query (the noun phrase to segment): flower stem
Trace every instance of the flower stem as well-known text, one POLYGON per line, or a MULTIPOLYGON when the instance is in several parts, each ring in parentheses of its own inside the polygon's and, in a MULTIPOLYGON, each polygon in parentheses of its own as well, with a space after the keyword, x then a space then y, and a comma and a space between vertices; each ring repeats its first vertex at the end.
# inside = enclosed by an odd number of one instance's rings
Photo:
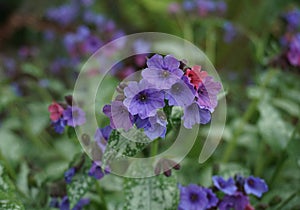
POLYGON ((152 142, 151 147, 151 153, 150 154, 152 158, 154 156, 157 155, 159 143, 159 139, 160 138, 156 139, 152 142))
POLYGON ((226 148, 222 159, 224 163, 228 162, 237 144, 238 139, 240 135, 243 131, 245 126, 255 112, 260 99, 262 99, 264 94, 264 90, 267 85, 273 77, 276 72, 277 71, 271 70, 269 70, 266 75, 265 79, 261 84, 261 95, 253 100, 244 114, 240 123, 239 124, 239 125, 233 134, 233 136, 231 140, 226 148))
POLYGON ((100 185, 100 183, 98 180, 96 183, 96 189, 98 194, 101 198, 103 204, 103 208, 105 208, 102 210, 108 210, 107 204, 104 194, 100 185))
POLYGON ((283 201, 279 207, 278 206, 276 210, 280 210, 284 208, 297 194, 297 192, 292 193, 284 202, 283 201))
POLYGON ((11 179, 14 180, 16 179, 16 175, 15 172, 7 160, 3 155, 0 149, 0 160, 7 172, 11 179))

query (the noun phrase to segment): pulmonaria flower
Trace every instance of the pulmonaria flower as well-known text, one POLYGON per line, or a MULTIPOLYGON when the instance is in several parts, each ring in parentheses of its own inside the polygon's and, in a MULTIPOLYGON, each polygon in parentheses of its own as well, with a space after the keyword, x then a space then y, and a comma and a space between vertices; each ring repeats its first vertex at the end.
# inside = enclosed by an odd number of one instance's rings
POLYGON ((222 177, 218 176, 213 176, 212 178, 214 186, 223 192, 227 195, 232 195, 236 193, 237 189, 236 185, 235 184, 234 179, 230 177, 228 180, 224 180, 222 177))
POLYGON ((263 193, 267 192, 268 191, 268 187, 264 180, 257 177, 249 176, 249 177, 245 179, 244 188, 245 192, 248 194, 252 194, 258 197, 261 197, 263 193))
POLYGON ((60 204, 59 206, 59 201, 57 197, 52 197, 49 204, 49 207, 54 208, 59 208, 60 204))
POLYGON ((195 102, 190 105, 184 108, 184 114, 182 120, 183 118, 184 123, 184 127, 191 129, 193 125, 198 124, 206 124, 210 121, 211 117, 211 114, 209 110, 204 108, 201 108, 198 103, 195 102))
POLYGON ((82 44, 82 48, 84 53, 86 53, 91 54, 95 52, 101 47, 102 43, 100 39, 96 36, 90 35, 92 36, 90 36, 85 40, 84 41, 82 44))
POLYGON ((300 66, 300 34, 296 34, 292 40, 289 44, 289 48, 287 54, 288 61, 289 61, 291 65, 298 67, 300 66))
POLYGON ((185 107, 193 103, 194 99, 195 99, 195 95, 193 92, 183 80, 178 80, 177 82, 172 85, 170 89, 166 90, 166 99, 168 99, 168 103, 172 106, 172 105, 185 107))
POLYGON ((107 126, 103 128, 98 128, 95 133, 94 138, 96 142, 102 153, 100 155, 104 154, 106 148, 107 142, 109 138, 112 131, 112 127, 111 126, 107 126))
POLYGON ((56 133, 62 134, 64 132, 65 126, 66 125, 65 120, 64 120, 61 118, 56 121, 54 121, 52 122, 52 126, 53 126, 56 133))
POLYGON ((206 209, 206 208, 208 204, 208 200, 206 196, 206 192, 202 189, 204 188, 198 186, 194 184, 191 184, 185 187, 183 186, 179 186, 180 192, 180 199, 179 203, 178 210, 201 210, 206 209))
POLYGON ((221 202, 220 202, 219 206, 218 206, 220 210, 228 210, 232 209, 237 210, 245 210, 246 206, 249 204, 249 200, 247 196, 243 195, 241 192, 237 192, 233 195, 225 195, 221 202))
POLYGON ((163 108, 165 104, 164 101, 164 95, 162 91, 156 89, 145 80, 142 80, 138 83, 134 81, 130 82, 129 82, 128 86, 124 89, 125 99, 123 103, 128 109, 131 114, 134 115, 138 114, 142 120, 148 117, 155 116, 157 109, 162 108, 163 108))
MULTIPOLYGON (((90 200, 88 199, 81 198, 83 199, 80 199, 76 205, 71 209, 74 210, 81 210, 82 208, 90 203, 90 200)), ((70 208, 70 204, 69 200, 67 196, 64 196, 62 200, 60 206, 60 210, 71 210, 70 208)))
POLYGON ((194 86, 196 90, 200 87, 199 86, 202 82, 205 77, 209 75, 208 74, 206 71, 201 71, 201 66, 196 66, 198 65, 194 66, 190 69, 187 69, 185 73, 185 74, 189 79, 190 83, 194 86))
POLYGON ((300 11, 299 9, 295 9, 293 10, 288 12, 284 15, 284 19, 285 19, 288 25, 288 27, 290 30, 294 30, 298 28, 300 24, 300 11))
POLYGON ((76 172, 74 167, 73 167, 69 169, 64 173, 64 177, 67 184, 71 183, 73 176, 74 178, 75 172, 76 172))
POLYGON ((233 24, 231 22, 227 21, 226 21, 223 26, 224 34, 224 35, 223 39, 225 43, 229 43, 233 41, 233 40, 237 35, 237 30, 233 24))
POLYGON ((96 163, 94 161, 88 173, 88 175, 94 177, 94 178, 99 180, 103 178, 106 174, 110 173, 110 170, 108 166, 105 170, 101 169, 103 168, 96 163))
POLYGON ((218 103, 217 96, 217 95, 221 89, 221 85, 219 82, 215 82, 213 78, 214 77, 208 76, 206 77, 205 77, 203 81, 200 85, 197 91, 198 93, 198 97, 197 101, 201 108, 205 108, 209 110, 211 112, 213 112, 218 103))
POLYGON ((67 125, 70 126, 74 127, 79 126, 85 123, 86 121, 85 115, 84 111, 80 108, 76 106, 68 106, 68 107, 63 113, 63 118, 66 122, 67 125))
POLYGON ((46 14, 46 18, 50 20, 58 23, 62 25, 63 26, 67 25, 73 22, 77 17, 78 13, 78 9, 77 5, 73 4, 66 4, 55 8, 51 8, 47 10, 46 14))
POLYGON ((206 196, 208 200, 208 203, 206 207, 207 209, 217 206, 219 200, 216 195, 212 190, 207 188, 203 188, 206 193, 206 196))
POLYGON ((49 104, 48 110, 50 113, 50 119, 53 121, 57 121, 62 115, 64 111, 63 107, 58 104, 59 103, 53 102, 50 106, 49 104))
POLYGON ((114 101, 110 104, 112 105, 105 105, 103 108, 103 112, 106 116, 110 118, 110 126, 115 129, 119 128, 123 128, 126 132, 127 131, 133 126, 133 117, 129 112, 127 108, 123 103, 122 101, 114 101))
POLYGON ((180 63, 177 59, 170 55, 165 56, 164 58, 160 55, 157 54, 148 59, 147 64, 148 68, 147 68, 142 71, 142 77, 157 88, 160 89, 169 89, 174 84, 182 77, 183 73, 183 72, 180 68, 179 70, 180 63))
POLYGON ((156 115, 148 119, 150 124, 144 131, 148 138, 152 140, 153 140, 159 137, 164 138, 166 134, 167 128, 166 129, 167 124, 167 120, 165 115, 162 111, 158 111, 156 115))

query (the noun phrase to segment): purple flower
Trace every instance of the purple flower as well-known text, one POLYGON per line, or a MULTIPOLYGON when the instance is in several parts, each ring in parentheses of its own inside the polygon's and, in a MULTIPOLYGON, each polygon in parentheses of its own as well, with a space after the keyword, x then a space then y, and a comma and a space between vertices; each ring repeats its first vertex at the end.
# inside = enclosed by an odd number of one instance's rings
MULTIPOLYGON (((74 206, 72 210, 81 210, 84 206, 89 204, 90 202, 90 200, 88 199, 80 199, 76 205, 74 206)), ((60 205, 60 210, 70 210, 70 204, 69 200, 67 196, 63 197, 63 198, 60 205)))
POLYGON ((106 148, 107 142, 112 131, 112 127, 111 126, 107 126, 103 128, 98 128, 95 133, 94 138, 102 152, 103 154, 106 148))
POLYGON ((125 106, 124 105, 122 101, 114 101, 110 104, 112 105, 105 105, 103 108, 103 110, 104 114, 110 118, 110 126, 115 129, 118 128, 122 128, 126 131, 128 131, 133 125, 133 117, 128 111, 127 107, 125 106))
POLYGON ((233 24, 230 22, 226 21, 223 26, 223 29, 225 33, 223 38, 224 42, 228 43, 232 42, 235 37, 236 37, 237 33, 237 31, 233 24))
POLYGON ((111 173, 110 172, 110 170, 108 166, 104 171, 101 167, 102 166, 100 166, 96 163, 94 161, 88 173, 88 175, 94 177, 95 179, 99 179, 98 180, 103 178, 105 174, 111 173))
POLYGON ((298 28, 296 27, 299 27, 300 23, 300 11, 299 9, 295 9, 291 11, 290 11, 284 15, 284 18, 287 22, 289 29, 293 30, 298 28))
POLYGON ((90 36, 84 41, 83 46, 83 48, 85 53, 93 53, 95 52, 101 47, 102 43, 100 39, 98 37, 94 36, 90 36))
POLYGON ((134 118, 134 122, 138 129, 144 128, 142 129, 147 129, 151 127, 151 122, 150 124, 149 118, 142 119, 138 116, 140 115, 135 115, 134 118))
POLYGON ((200 107, 198 103, 195 102, 190 105, 184 108, 184 116, 183 114, 184 127, 188 128, 192 128, 193 125, 198 124, 206 124, 210 121, 211 117, 211 114, 209 110, 201 108, 200 107))
POLYGON ((263 193, 267 192, 268 191, 268 187, 264 180, 257 177, 249 176, 249 177, 245 179, 244 185, 244 189, 247 194, 252 194, 258 197, 261 197, 263 193))
POLYGON ((49 204, 49 207, 54 208, 59 208, 59 202, 58 198, 54 197, 52 197, 49 204))
POLYGON ((77 16, 78 12, 78 8, 76 5, 72 4, 68 5, 63 5, 59 7, 55 8, 51 8, 47 10, 46 16, 48 19, 56 22, 64 26, 69 24, 74 21, 77 16))
POLYGON ((217 206, 219 200, 215 194, 212 190, 207 188, 203 188, 206 193, 206 196, 208 200, 208 204, 207 204, 206 208, 211 208, 217 206))
POLYGON ((169 90, 166 90, 166 100, 167 98, 169 100, 168 104, 172 106, 173 105, 185 107, 188 106, 193 103, 194 99, 195 99, 195 95, 184 81, 180 80, 179 80, 174 84, 173 84, 169 90))
POLYGON ((229 210, 233 209, 238 210, 244 210, 249 203, 248 197, 239 192, 237 192, 233 195, 225 195, 223 199, 219 205, 219 209, 222 210, 229 210))
POLYGON ((129 82, 128 86, 124 89, 124 93, 126 97, 124 101, 124 104, 128 109, 131 114, 134 115, 138 114, 142 120, 148 117, 155 116, 157 109, 162 108, 163 108, 165 104, 164 101, 164 93, 156 89, 146 81, 142 80, 138 83, 133 81, 129 82))
POLYGON ((135 41, 133 45, 135 55, 136 54, 142 54, 150 52, 151 45, 148 42, 141 39, 139 39, 135 41))
POLYGON ((296 34, 296 35, 292 40, 289 45, 289 49, 287 53, 287 57, 292 66, 300 66, 300 34, 296 34))
POLYGON ((147 64, 148 68, 147 68, 142 71, 142 75, 144 79, 155 86, 156 88, 161 89, 169 89, 174 84, 182 77, 183 73, 183 71, 179 69, 180 63, 177 59, 170 55, 165 56, 164 58, 160 55, 157 54, 153 56, 147 61, 147 64))
POLYGON ((56 133, 62 134, 64 131, 65 125, 66 125, 65 121, 61 118, 56 121, 54 121, 52 122, 52 126, 53 126, 56 133))
POLYGON ((71 183, 73 176, 74 178, 75 172, 75 168, 73 167, 69 169, 64 173, 64 177, 67 184, 71 183))
POLYGON ((179 186, 180 192, 180 199, 179 203, 178 210, 201 210, 206 209, 206 208, 208 204, 208 200, 206 196, 206 193, 203 188, 198 186, 194 184, 189 184, 191 185, 185 186, 187 187, 179 186))
POLYGON ((224 180, 222 177, 218 176, 213 176, 212 179, 215 187, 216 187, 227 195, 232 195, 237 191, 237 187, 236 186, 233 178, 229 178, 228 180, 224 180))
POLYGON ((84 111, 80 108, 76 106, 70 107, 72 106, 68 106, 68 107, 63 113, 63 119, 66 120, 68 126, 73 126, 71 127, 79 126, 85 123, 86 121, 85 115, 84 111))
POLYGON ((213 112, 215 107, 216 107, 218 102, 217 97, 217 95, 221 89, 221 85, 219 82, 215 82, 213 78, 214 77, 208 76, 206 77, 205 77, 203 81, 199 86, 198 91, 197 89, 198 95, 198 99, 197 101, 201 108, 205 108, 212 112, 213 112))
POLYGON ((190 0, 186 0, 183 2, 183 6, 184 10, 189 12, 193 10, 194 9, 196 5, 194 4, 196 3, 190 0))
POLYGON ((167 129, 166 128, 167 123, 165 114, 161 111, 158 111, 156 115, 152 117, 149 118, 150 126, 144 130, 145 134, 152 140, 157 138, 159 137, 164 138, 166 134, 167 129))

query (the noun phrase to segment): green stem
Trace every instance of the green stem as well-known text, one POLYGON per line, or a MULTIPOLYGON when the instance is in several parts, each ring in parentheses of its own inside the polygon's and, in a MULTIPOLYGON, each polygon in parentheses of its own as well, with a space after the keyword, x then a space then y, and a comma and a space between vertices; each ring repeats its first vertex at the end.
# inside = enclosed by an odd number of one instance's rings
POLYGON ((295 192, 289 196, 284 202, 283 201, 279 207, 278 206, 276 210, 280 210, 284 208, 297 194, 297 192, 295 192))
POLYGON ((259 177, 264 167, 265 161, 264 155, 264 150, 265 146, 264 141, 260 141, 258 147, 258 154, 256 158, 256 162, 255 167, 254 174, 259 177))
POLYGON ((261 87, 261 96, 253 100, 244 114, 240 123, 239 124, 239 125, 233 134, 233 136, 231 140, 226 148, 222 159, 224 163, 228 162, 237 144, 238 139, 243 131, 244 129, 244 127, 250 119, 253 114, 255 113, 256 109, 257 106, 261 98, 263 98, 264 92, 264 90, 267 85, 273 77, 276 72, 277 71, 270 70, 272 71, 268 71, 267 75, 264 81, 262 82, 261 87))
POLYGON ((157 155, 159 143, 159 139, 160 138, 156 139, 152 142, 151 147, 151 153, 150 154, 152 158, 154 156, 157 155))
POLYGON ((102 189, 100 185, 100 183, 98 180, 96 183, 96 188, 98 195, 100 195, 104 208, 103 210, 108 210, 107 203, 102 189))

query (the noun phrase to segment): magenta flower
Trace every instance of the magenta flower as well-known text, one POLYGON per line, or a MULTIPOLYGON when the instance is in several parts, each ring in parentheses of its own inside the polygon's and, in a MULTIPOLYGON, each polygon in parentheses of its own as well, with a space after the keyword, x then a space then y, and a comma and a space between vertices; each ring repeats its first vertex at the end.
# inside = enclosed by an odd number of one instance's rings
POLYGON ((153 56, 147 61, 147 64, 148 68, 147 68, 142 71, 142 75, 144 79, 155 86, 156 88, 161 89, 169 89, 174 84, 182 77, 183 73, 183 72, 180 68, 179 70, 180 63, 177 59, 170 55, 165 56, 164 58, 160 55, 157 54, 153 56))
POLYGON ((50 106, 49 104, 48 110, 50 113, 50 118, 52 121, 56 121, 59 120, 62 115, 64 111, 63 107, 58 104, 59 103, 53 102, 50 106))
POLYGON ((287 53, 287 58, 291 65, 296 66, 300 66, 300 34, 297 34, 292 40, 289 45, 289 49, 287 53))
POLYGON ((204 78, 202 83, 199 86, 198 91, 197 89, 198 95, 198 99, 197 101, 201 108, 205 108, 212 112, 213 112, 218 103, 217 96, 217 95, 221 89, 221 85, 219 82, 215 82, 213 78, 214 77, 208 76, 204 78))
POLYGON ((218 176, 213 176, 212 179, 215 187, 216 187, 227 195, 233 195, 237 190, 237 188, 235 184, 234 179, 230 177, 228 180, 224 180, 222 177, 218 176))
POLYGON ((86 121, 85 115, 84 111, 80 108, 76 106, 70 107, 72 106, 68 106, 68 107, 63 113, 63 118, 66 122, 67 125, 70 126, 74 127, 79 126, 85 123, 86 121))
POLYGON ((180 199, 179 203, 178 210, 201 210, 206 209, 208 202, 206 195, 206 193, 203 188, 198 186, 199 185, 191 184, 185 187, 183 186, 179 186, 180 192, 180 199))
POLYGON ((124 89, 124 93, 126 97, 123 103, 128 109, 131 114, 134 115, 138 114, 142 120, 148 117, 155 116, 157 109, 162 108, 163 108, 165 104, 164 101, 164 93, 156 89, 145 80, 141 80, 139 83, 132 81, 134 82, 129 82, 128 86, 124 89))
POLYGON ((249 176, 249 177, 245 179, 244 185, 244 189, 247 194, 252 194, 258 197, 261 197, 263 193, 267 192, 268 191, 268 187, 264 180, 257 177, 249 176))

